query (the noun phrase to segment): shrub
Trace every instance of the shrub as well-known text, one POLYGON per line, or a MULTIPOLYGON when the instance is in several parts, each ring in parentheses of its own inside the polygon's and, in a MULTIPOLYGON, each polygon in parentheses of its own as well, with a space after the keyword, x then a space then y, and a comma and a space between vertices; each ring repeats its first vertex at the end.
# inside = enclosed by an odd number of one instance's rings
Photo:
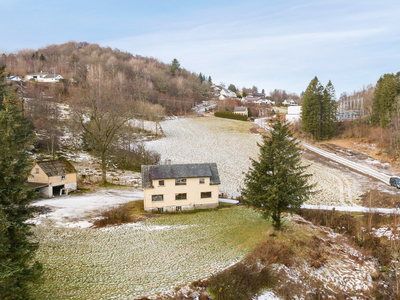
POLYGON ((267 267, 261 268, 256 264, 247 265, 241 262, 239 262, 233 266, 217 274, 213 275, 210 279, 208 288, 209 292, 213 295, 213 299, 218 300, 230 300, 234 299, 241 300, 249 300, 262 288, 272 281, 271 270, 267 267))
POLYGON ((104 227, 108 225, 113 225, 125 223, 135 222, 136 218, 131 214, 131 210, 129 206, 131 204, 128 203, 113 207, 112 208, 106 209, 101 212, 101 217, 94 222, 94 226, 100 228, 100 227, 104 227))
POLYGON ((238 114, 232 113, 234 112, 224 111, 218 111, 214 113, 214 116, 224 118, 232 119, 236 120, 247 121, 248 117, 244 115, 238 114))

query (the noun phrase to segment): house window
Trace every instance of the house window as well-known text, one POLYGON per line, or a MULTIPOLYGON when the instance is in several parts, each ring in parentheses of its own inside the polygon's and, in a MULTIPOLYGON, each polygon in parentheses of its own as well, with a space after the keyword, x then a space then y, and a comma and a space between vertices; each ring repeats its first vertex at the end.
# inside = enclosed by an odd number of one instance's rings
POLYGON ((176 210, 177 212, 182 210, 182 206, 176 206, 176 210))
POLYGON ((163 212, 163 208, 161 207, 156 209, 159 211, 157 212, 163 212))
POLYGON ((176 187, 178 185, 186 185, 186 179, 176 179, 175 182, 176 187))
POLYGON ((175 194, 175 200, 186 200, 187 198, 187 194, 185 193, 177 193, 179 194, 175 194))
POLYGON ((61 180, 65 180, 66 179, 66 175, 62 175, 61 178, 61 180))
POLYGON ((205 183, 205 179, 204 178, 200 178, 199 180, 199 184, 204 184, 205 183))
POLYGON ((163 195, 152 195, 152 201, 163 201, 163 195))
POLYGON ((158 185, 160 186, 164 186, 165 185, 164 180, 159 180, 158 185))
POLYGON ((38 174, 39 174, 39 168, 35 168, 35 173, 38 174))
POLYGON ((210 192, 201 192, 201 198, 211 198, 212 193, 210 192))

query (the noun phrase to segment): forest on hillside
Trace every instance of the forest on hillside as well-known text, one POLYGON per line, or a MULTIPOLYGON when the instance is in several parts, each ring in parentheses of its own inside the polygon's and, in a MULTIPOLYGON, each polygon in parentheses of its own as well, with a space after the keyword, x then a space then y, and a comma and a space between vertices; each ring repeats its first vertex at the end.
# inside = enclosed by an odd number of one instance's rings
POLYGON ((164 109, 167 114, 179 115, 187 113, 194 104, 201 102, 210 90, 211 82, 211 76, 206 79, 205 75, 193 73, 181 67, 178 60, 174 59, 174 64, 165 64, 154 58, 135 55, 122 51, 84 42, 71 42, 58 45, 50 45, 36 50, 30 49, 21 50, 15 53, 2 54, 0 58, 0 66, 6 65, 6 71, 12 75, 19 75, 22 79, 25 75, 43 71, 62 75, 65 79, 62 83, 51 86, 43 84, 39 85, 33 82, 27 83, 26 97, 40 97, 43 93, 57 96, 61 100, 67 100, 74 95, 81 94, 81 89, 88 81, 91 69, 96 68, 101 74, 101 80, 111 81, 114 88, 124 91, 134 101, 140 101, 147 104, 146 109, 154 105, 156 114, 161 114, 164 109))

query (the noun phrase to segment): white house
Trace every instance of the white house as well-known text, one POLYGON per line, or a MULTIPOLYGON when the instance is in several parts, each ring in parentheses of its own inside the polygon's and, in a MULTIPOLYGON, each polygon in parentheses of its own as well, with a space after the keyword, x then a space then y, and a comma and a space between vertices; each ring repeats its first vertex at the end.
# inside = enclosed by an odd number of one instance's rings
POLYGON ((25 76, 25 80, 28 81, 32 79, 38 82, 58 82, 62 79, 64 79, 61 75, 53 73, 46 72, 40 71, 42 72, 38 73, 29 74, 25 76))
POLYGON ((283 101, 282 104, 286 105, 297 106, 298 104, 297 102, 292 99, 288 100, 290 99, 287 99, 283 101))
POLYGON ((235 107, 233 112, 236 114, 241 114, 247 116, 248 116, 248 111, 247 107, 243 107, 244 106, 240 107, 235 107))
POLYGON ((301 119, 301 110, 302 106, 289 106, 288 109, 288 114, 285 115, 285 117, 286 121, 294 124, 295 123, 299 122, 301 119))
POLYGON ((237 97, 236 93, 228 89, 221 89, 220 94, 221 95, 223 95, 229 98, 233 98, 237 97))

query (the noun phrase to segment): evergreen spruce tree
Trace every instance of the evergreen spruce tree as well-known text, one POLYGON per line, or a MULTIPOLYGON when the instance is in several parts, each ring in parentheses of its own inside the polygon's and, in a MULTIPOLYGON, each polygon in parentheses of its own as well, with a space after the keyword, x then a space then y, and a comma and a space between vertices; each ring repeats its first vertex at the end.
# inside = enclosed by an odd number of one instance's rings
POLYGON ((271 216, 273 225, 276 230, 280 230, 282 226, 281 214, 285 212, 295 212, 313 192, 312 191, 313 185, 308 184, 308 178, 312 175, 304 173, 307 167, 301 164, 301 158, 299 142, 294 139, 290 130, 286 124, 279 121, 273 126, 269 136, 263 136, 263 144, 259 144, 260 152, 258 160, 252 160, 252 166, 245 179, 245 187, 242 192, 245 203, 254 207, 263 210, 266 216, 271 216))
POLYGON ((372 110, 372 122, 379 125, 383 128, 387 127, 391 120, 392 115, 396 97, 400 94, 400 71, 396 74, 384 74, 378 81, 374 92, 372 110))
POLYGON ((25 183, 33 165, 28 152, 33 142, 33 132, 30 124, 21 111, 21 104, 16 95, 9 94, 1 100, 3 107, 0 111, 0 299, 32 299, 33 283, 40 277, 41 265, 34 261, 34 253, 38 246, 32 239, 31 225, 25 222, 32 217, 32 208, 28 205, 36 193, 22 188, 25 183))
POLYGON ((330 80, 325 89, 323 87, 320 83, 317 77, 313 78, 303 95, 302 116, 303 130, 312 134, 313 138, 317 140, 329 139, 333 136, 334 130, 334 123, 336 119, 336 109, 335 90, 330 80))
POLYGON ((12 85, 11 84, 7 84, 5 80, 6 76, 5 70, 5 66, 1 66, 0 69, 0 110, 4 108, 3 107, 2 101, 6 94, 7 88, 12 85))
POLYGON ((175 57, 171 63, 170 71, 173 76, 178 75, 179 75, 180 68, 180 64, 176 58, 175 57))
POLYGON ((335 90, 333 85, 330 80, 324 90, 323 96, 322 109, 323 112, 321 122, 321 138, 326 139, 330 139, 333 137, 335 126, 337 107, 335 92, 335 90))
POLYGON ((312 134, 314 138, 320 137, 320 126, 319 122, 320 114, 320 104, 322 100, 323 96, 323 88, 319 81, 317 77, 314 77, 308 86, 303 96, 302 114, 301 112, 303 126, 303 130, 312 134))

